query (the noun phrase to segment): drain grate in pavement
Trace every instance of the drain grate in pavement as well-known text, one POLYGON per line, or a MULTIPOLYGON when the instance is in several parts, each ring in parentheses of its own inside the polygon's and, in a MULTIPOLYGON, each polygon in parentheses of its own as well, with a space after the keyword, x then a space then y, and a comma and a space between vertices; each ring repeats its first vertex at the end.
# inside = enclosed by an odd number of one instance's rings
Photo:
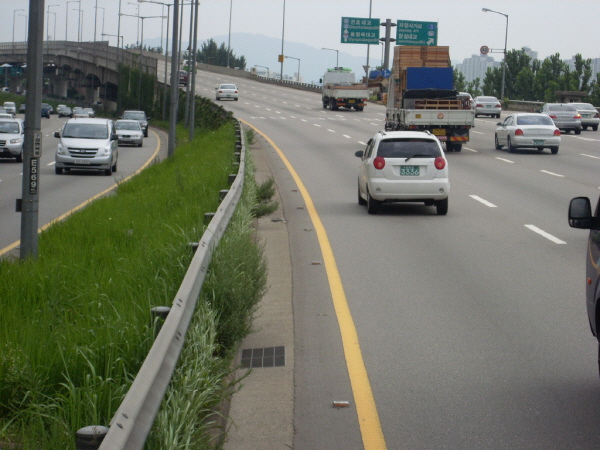
POLYGON ((253 349, 245 349, 242 351, 241 364, 242 368, 276 367, 285 366, 285 346, 279 346, 277 347, 272 347, 253 349))

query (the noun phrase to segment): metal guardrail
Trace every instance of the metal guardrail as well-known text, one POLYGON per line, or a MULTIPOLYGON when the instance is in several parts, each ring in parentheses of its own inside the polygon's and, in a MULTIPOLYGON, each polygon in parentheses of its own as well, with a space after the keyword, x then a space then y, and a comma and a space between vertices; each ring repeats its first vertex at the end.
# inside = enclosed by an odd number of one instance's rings
POLYGON ((176 296, 170 311, 156 339, 132 385, 112 420, 110 427, 99 448, 101 450, 141 450, 144 446, 174 371, 185 341, 186 332, 190 323, 211 261, 212 255, 228 225, 242 194, 245 169, 245 144, 241 124, 237 122, 236 133, 241 144, 239 170, 230 188, 204 233, 176 296))

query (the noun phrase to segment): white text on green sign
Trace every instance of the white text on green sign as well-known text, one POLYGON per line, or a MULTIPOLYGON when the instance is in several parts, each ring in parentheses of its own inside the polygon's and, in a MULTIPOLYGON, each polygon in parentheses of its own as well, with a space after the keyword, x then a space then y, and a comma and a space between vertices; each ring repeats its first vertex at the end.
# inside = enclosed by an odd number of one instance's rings
POLYGON ((358 44, 379 44, 380 20, 371 18, 358 18, 342 17, 341 38, 341 43, 358 44))
POLYGON ((436 46, 438 29, 437 22, 397 21, 397 28, 396 45, 408 45, 431 46, 436 46))

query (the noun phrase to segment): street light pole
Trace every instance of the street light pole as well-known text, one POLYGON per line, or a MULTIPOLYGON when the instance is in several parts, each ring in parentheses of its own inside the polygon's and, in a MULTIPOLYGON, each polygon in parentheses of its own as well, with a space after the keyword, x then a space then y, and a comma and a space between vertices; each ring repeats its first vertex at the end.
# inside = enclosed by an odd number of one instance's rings
POLYGON ((46 26, 46 41, 49 41, 49 20, 50 8, 59 6, 61 6, 57 4, 53 4, 51 5, 47 5, 47 9, 46 26))
POLYGON ((298 60, 298 66, 297 81, 299 84, 300 80, 300 58, 293 57, 289 56, 285 56, 285 58, 295 59, 298 60))
POLYGON ((68 41, 68 17, 69 3, 74 3, 79 1, 77 0, 70 0, 66 2, 67 9, 66 7, 66 16, 65 35, 65 41, 68 41))
POLYGON ((282 46, 280 58, 281 67, 280 68, 280 80, 282 83, 283 79, 283 75, 284 55, 284 41, 285 21, 285 0, 283 2, 283 10, 282 31, 282 46))
POLYGON ((17 9, 13 11, 13 21, 12 40, 12 50, 14 54, 14 49, 15 37, 14 39, 15 31, 15 20, 16 14, 14 14, 18 11, 24 11, 24 9, 17 9))
POLYGON ((266 66, 254 65, 254 67, 259 67, 268 69, 267 70, 267 78, 270 78, 270 71, 269 67, 266 66))
POLYGON ((339 67, 339 50, 335 49, 327 48, 321 48, 324 50, 328 50, 335 51, 336 53, 336 68, 339 67))
POLYGON ((232 10, 232 1, 234 0, 230 0, 230 5, 229 24, 229 33, 228 37, 227 64, 227 68, 229 68, 230 55, 230 51, 231 33, 232 10))
POLYGON ((505 43, 503 53, 502 74, 501 95, 501 101, 504 102, 505 84, 505 77, 507 61, 506 62, 507 56, 507 44, 508 22, 509 18, 508 14, 506 14, 486 8, 482 8, 482 12, 490 12, 502 15, 506 18, 505 39, 505 43))
MULTIPOLYGON (((29 21, 28 19, 28 15, 23 14, 19 14, 17 15, 25 17, 25 33, 24 40, 27 41, 27 37, 28 25, 29 21)), ((42 37, 43 39, 43 34, 42 37)))

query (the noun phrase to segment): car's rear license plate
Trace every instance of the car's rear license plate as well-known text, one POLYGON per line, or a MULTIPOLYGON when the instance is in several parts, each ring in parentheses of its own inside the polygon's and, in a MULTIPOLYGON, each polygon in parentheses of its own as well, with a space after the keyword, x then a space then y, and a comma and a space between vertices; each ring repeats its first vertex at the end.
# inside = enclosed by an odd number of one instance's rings
POLYGON ((487 108, 491 108, 494 106, 492 105, 486 105, 487 108))
POLYGON ((444 129, 433 129, 433 134, 436 136, 445 136, 446 134, 446 130, 444 129))
POLYGON ((535 140, 534 138, 533 143, 535 145, 542 145, 544 144, 544 140, 535 140))
POLYGON ((349 98, 348 103, 355 103, 355 100, 354 99, 350 99, 349 98))
POLYGON ((419 176, 420 172, 420 167, 418 166, 400 166, 400 175, 403 176, 419 176))

